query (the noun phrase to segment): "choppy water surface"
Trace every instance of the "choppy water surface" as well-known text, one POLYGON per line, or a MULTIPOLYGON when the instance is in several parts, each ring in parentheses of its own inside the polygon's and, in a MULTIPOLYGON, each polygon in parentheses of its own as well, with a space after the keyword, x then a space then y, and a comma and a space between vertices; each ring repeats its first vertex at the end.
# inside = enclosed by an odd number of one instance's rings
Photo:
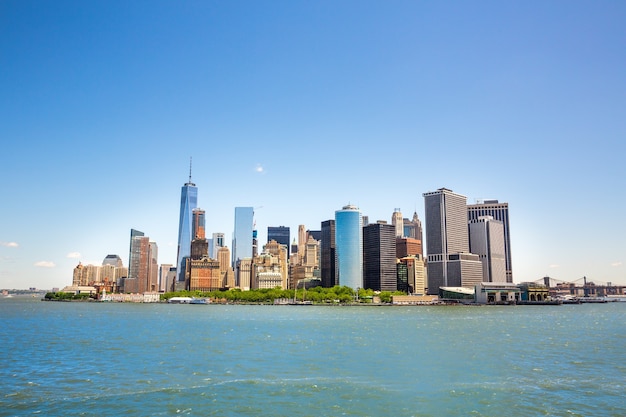
POLYGON ((212 415, 221 416, 260 415, 287 416, 626 416, 626 302, 595 305, 472 307, 348 307, 176 305, 41 302, 30 299, 0 299, 0 415, 212 415))

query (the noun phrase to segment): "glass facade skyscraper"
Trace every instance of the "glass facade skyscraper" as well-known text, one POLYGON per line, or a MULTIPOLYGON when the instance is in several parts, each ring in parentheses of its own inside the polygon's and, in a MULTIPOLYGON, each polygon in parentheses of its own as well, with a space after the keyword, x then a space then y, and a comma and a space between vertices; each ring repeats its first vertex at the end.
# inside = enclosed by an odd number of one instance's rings
POLYGON ((254 212, 253 207, 235 207, 235 220, 232 247, 232 254, 233 268, 236 268, 236 261, 247 258, 252 258, 253 254, 253 242, 254 212))
POLYGON ((189 180, 181 189, 180 213, 179 220, 178 247, 176 269, 177 267, 177 283, 185 282, 186 260, 190 257, 192 236, 193 230, 192 226, 193 219, 192 212, 197 206, 197 198, 198 190, 194 183, 191 182, 191 171, 190 173, 189 180))
POLYGON ((271 240, 275 240, 278 243, 285 246, 287 249, 287 256, 289 259, 290 253, 290 228, 285 226, 281 226, 275 227, 269 226, 267 230, 268 230, 267 235, 267 240, 268 244, 271 240))
POLYGON ((353 289, 363 288, 363 239, 362 241, 363 220, 360 212, 358 208, 352 205, 348 205, 335 212, 335 238, 336 262, 336 274, 337 284, 343 286, 347 286, 353 289))

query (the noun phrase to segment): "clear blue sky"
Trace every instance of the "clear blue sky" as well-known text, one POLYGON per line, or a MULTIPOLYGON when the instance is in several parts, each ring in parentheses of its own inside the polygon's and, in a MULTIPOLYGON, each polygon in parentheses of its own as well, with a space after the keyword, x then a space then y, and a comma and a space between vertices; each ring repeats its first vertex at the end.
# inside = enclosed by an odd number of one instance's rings
POLYGON ((423 220, 423 193, 445 187, 468 197, 469 204, 478 199, 496 199, 510 204, 514 281, 533 281, 546 275, 569 282, 587 276, 591 281, 626 284, 625 152, 626 112, 626 1, 267 1, 51 1, 3 0, 0 4, 0 208, 0 288, 59 287, 71 284, 73 268, 78 262, 100 264, 107 254, 119 254, 127 265, 130 228, 141 230, 159 245, 159 263, 175 263, 180 187, 187 181, 189 158, 193 155, 193 179, 199 189, 199 206, 207 211, 207 233, 222 232, 231 240, 234 206, 254 206, 261 240, 266 239, 267 226, 286 225, 295 237, 299 223, 314 231, 346 203, 356 204, 372 220, 389 220, 396 206, 409 218, 415 210, 423 220))

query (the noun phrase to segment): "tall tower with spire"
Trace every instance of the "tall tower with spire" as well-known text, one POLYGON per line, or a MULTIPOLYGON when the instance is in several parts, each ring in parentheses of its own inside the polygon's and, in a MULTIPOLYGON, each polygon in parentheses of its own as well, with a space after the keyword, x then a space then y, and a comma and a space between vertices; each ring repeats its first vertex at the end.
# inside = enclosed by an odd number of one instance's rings
POLYGON ((186 277, 186 263, 191 254, 191 249, 193 218, 192 212, 197 206, 197 195, 198 191, 196 186, 192 181, 192 160, 190 157, 189 178, 188 182, 183 185, 181 189, 180 211, 179 222, 178 247, 176 268, 177 270, 176 289, 184 289, 186 277))

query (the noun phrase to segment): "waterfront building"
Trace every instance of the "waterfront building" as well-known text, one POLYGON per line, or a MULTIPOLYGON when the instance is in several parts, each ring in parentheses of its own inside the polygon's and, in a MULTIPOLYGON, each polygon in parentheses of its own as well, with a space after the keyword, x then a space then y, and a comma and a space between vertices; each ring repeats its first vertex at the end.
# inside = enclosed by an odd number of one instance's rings
POLYGON ((279 272, 281 276, 281 282, 279 285, 284 289, 288 289, 289 265, 287 253, 288 253, 287 245, 281 244, 274 240, 272 240, 263 247, 263 253, 268 254, 272 256, 273 261, 272 265, 275 266, 273 270, 279 272))
POLYGON ((471 252, 477 254, 482 264, 483 282, 499 282, 503 283, 507 282, 506 275, 504 232, 503 223, 494 219, 490 216, 481 216, 477 218, 469 221, 470 247, 471 252))
POLYGON ((380 222, 368 224, 363 229, 363 274, 364 288, 379 291, 394 291, 398 290, 397 279, 398 278, 396 260, 396 234, 398 230, 395 225, 380 222))
POLYGON ((74 268, 73 273, 72 286, 76 287, 79 286, 88 286, 88 278, 87 271, 84 265, 80 261, 79 264, 74 268))
POLYGON ((280 244, 285 246, 287 249, 287 257, 290 258, 290 228, 285 226, 269 226, 267 230, 267 241, 268 243, 273 240, 280 244))
POLYGON ((483 282, 476 284, 474 294, 474 302, 481 304, 491 304, 506 303, 506 304, 519 302, 521 298, 521 290, 517 285, 504 282, 483 282))
POLYGON ((395 235, 400 238, 404 237, 404 223, 402 215, 400 208, 395 208, 393 213, 392 214, 392 225, 394 226, 395 230, 395 235))
POLYGON ((336 277, 335 252, 335 220, 326 220, 321 223, 321 239, 320 246, 321 256, 320 260, 321 278, 322 287, 332 287, 337 285, 336 277))
POLYGON ((200 259, 190 259, 190 280, 189 291, 213 291, 223 288, 219 266, 219 262, 211 259, 206 256, 200 259))
POLYGON ((398 262, 406 266, 407 272, 407 281, 408 291, 413 294, 420 295, 426 295, 426 286, 427 282, 426 275, 426 269, 424 259, 422 255, 418 254, 416 255, 410 255, 398 259, 398 262))
POLYGON ((512 260, 511 249, 510 225, 509 218, 509 210, 508 203, 499 203, 498 200, 480 200, 475 204, 467 205, 468 217, 469 221, 475 220, 482 216, 492 216, 496 220, 502 222, 504 234, 506 282, 511 283, 513 282, 512 260))
POLYGON ((336 285, 347 286, 355 290, 358 288, 363 288, 363 260, 362 239, 363 221, 361 213, 357 207, 352 205, 346 205, 342 209, 335 212, 335 238, 336 260, 336 285))
POLYGON ((265 271, 261 272, 258 272, 256 277, 257 281, 257 289, 270 289, 278 287, 284 289, 281 272, 276 271, 265 271))
POLYGON ((190 165, 189 178, 188 182, 184 184, 181 190, 178 239, 177 260, 176 266, 177 270, 177 289, 184 289, 186 278, 186 260, 190 257, 191 247, 191 242, 193 238, 192 212, 197 206, 197 200, 198 190, 196 186, 192 181, 191 176, 191 163, 190 165))
POLYGON ((244 259, 251 259, 253 256, 254 212, 253 207, 235 207, 235 220, 232 245, 232 264, 235 269, 238 261, 244 259))
POLYGON ((261 254, 254 258, 252 265, 253 272, 251 286, 254 289, 265 289, 279 287, 282 289, 287 289, 287 273, 288 269, 287 260, 287 251, 285 246, 280 244, 274 240, 265 245, 261 254))
POLYGON ((546 302, 550 297, 550 288, 542 284, 537 283, 533 282, 524 282, 517 285, 520 290, 520 301, 533 302, 546 302))
POLYGON ((129 264, 128 277, 124 280, 123 291, 127 293, 134 293, 145 292, 148 288, 150 264, 151 264, 150 253, 150 245, 149 238, 145 236, 143 232, 131 228, 130 239, 129 264))
POLYGON ((473 288, 478 283, 482 282, 482 265, 477 255, 470 253, 469 243, 468 222, 466 203, 466 197, 445 188, 441 188, 436 191, 424 193, 425 205, 428 278, 428 295, 435 295, 439 293, 439 287, 460 287, 473 288))

